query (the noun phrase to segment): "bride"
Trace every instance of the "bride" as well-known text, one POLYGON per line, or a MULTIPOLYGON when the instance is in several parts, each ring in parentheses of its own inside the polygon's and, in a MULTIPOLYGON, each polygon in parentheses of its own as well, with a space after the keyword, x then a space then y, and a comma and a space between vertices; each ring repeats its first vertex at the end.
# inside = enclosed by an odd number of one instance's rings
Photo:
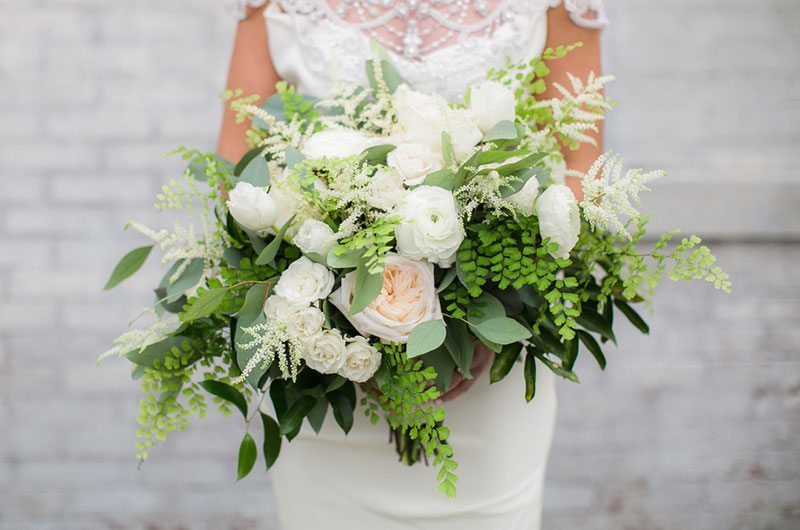
MULTIPOLYGON (((480 348, 470 380, 456 378, 445 396, 448 424, 452 430, 450 441, 460 464, 457 500, 449 500, 435 491, 433 471, 422 464, 406 468, 397 462, 386 425, 373 425, 359 414, 348 437, 328 421, 317 436, 308 427, 284 449, 271 473, 280 521, 283 530, 392 530, 396 529, 529 530, 540 528, 543 484, 555 421, 556 400, 554 375, 547 369, 537 370, 537 395, 531 404, 524 401, 521 374, 511 375, 490 388, 485 368, 491 363, 490 351, 480 348)), ((566 82, 566 71, 581 77, 600 70, 600 29, 607 24, 601 0, 534 0, 274 0, 265 6, 263 0, 239 0, 238 25, 227 86, 265 97, 273 94, 275 82, 283 78, 308 95, 325 96, 334 76, 345 81, 366 84, 363 62, 371 56, 371 40, 388 50, 400 73, 418 90, 437 93, 455 100, 463 96, 465 87, 481 79, 489 68, 502 66, 508 56, 517 63, 538 54, 546 47, 582 42, 584 46, 551 64, 551 81, 566 82)), ((225 112, 218 152, 230 160, 238 160, 247 150, 243 125, 237 125, 231 111, 225 112)), ((565 152, 568 169, 586 171, 601 151, 600 137, 596 145, 565 152)), ((568 177, 567 181, 578 196, 581 187, 568 177)))

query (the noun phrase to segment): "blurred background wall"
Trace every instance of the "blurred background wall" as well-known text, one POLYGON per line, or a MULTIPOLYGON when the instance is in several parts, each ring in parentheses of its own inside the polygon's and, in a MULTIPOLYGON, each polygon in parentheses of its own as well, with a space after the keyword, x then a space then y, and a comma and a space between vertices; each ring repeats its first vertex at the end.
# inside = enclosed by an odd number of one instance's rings
MULTIPOLYGON (((658 198, 647 203, 657 227, 678 225, 712 240, 721 262, 735 281, 735 293, 725 298, 704 285, 665 285, 655 306, 650 339, 626 327, 605 375, 584 358, 582 385, 561 384, 559 420, 546 490, 545 529, 790 529, 800 527, 800 223, 800 4, 795 0, 728 0, 652 2, 609 0, 612 23, 605 35, 607 70, 619 76, 610 93, 622 103, 608 121, 608 146, 626 154, 629 165, 668 168, 670 177, 656 184, 658 198)), ((132 217, 158 226, 169 222, 150 211, 152 197, 166 179, 180 174, 180 162, 160 156, 178 144, 212 150, 221 109, 216 96, 221 92, 234 24, 219 1, 0 0, 0 469, 0 528, 275 529, 271 487, 263 472, 235 484, 235 455, 242 425, 210 411, 209 419, 168 440, 139 471, 133 453, 137 391, 122 360, 95 367, 95 358, 150 299, 149 289, 160 276, 156 259, 143 272, 110 294, 99 291, 119 256, 142 241, 121 228, 132 217)))

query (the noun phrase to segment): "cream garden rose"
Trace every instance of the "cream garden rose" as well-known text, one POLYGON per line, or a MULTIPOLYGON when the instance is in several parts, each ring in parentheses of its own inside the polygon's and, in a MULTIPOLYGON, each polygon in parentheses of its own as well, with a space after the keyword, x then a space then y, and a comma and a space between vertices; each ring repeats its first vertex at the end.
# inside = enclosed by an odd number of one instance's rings
POLYGON ((333 273, 325 266, 314 262, 303 256, 291 264, 283 273, 275 286, 274 291, 277 295, 282 296, 292 306, 306 306, 316 301, 327 297, 332 291, 335 279, 333 273))
POLYGON ((493 81, 486 81, 471 87, 469 106, 478 126, 484 134, 501 121, 514 121, 516 114, 516 100, 512 90, 499 82, 493 81))
POLYGON ((543 238, 548 238, 559 245, 558 250, 552 253, 553 257, 562 258, 567 258, 578 241, 581 223, 579 209, 575 196, 569 187, 559 184, 555 184, 548 187, 537 199, 535 205, 535 211, 539 221, 540 231, 543 238))
POLYGON ((342 367, 345 361, 346 349, 346 344, 339 330, 326 330, 312 340, 307 342, 304 349, 303 358, 309 367, 318 372, 325 374, 333 374, 338 372, 342 367))
POLYGON ((283 320, 289 317, 303 307, 301 306, 291 304, 287 299, 282 296, 276 295, 271 295, 266 299, 264 306, 264 312, 267 320, 272 321, 283 320))
POLYGON ((412 143, 399 144, 387 157, 387 165, 397 171, 402 178, 406 185, 411 186, 421 184, 427 175, 443 168, 443 162, 440 154, 433 152, 427 145, 412 143))
POLYGON ((303 253, 308 254, 313 253, 325 257, 328 252, 336 243, 335 235, 332 229, 324 222, 314 219, 308 219, 302 224, 293 237, 292 243, 300 249, 303 253))
POLYGON ((243 227, 254 232, 263 233, 272 227, 277 218, 277 208, 273 199, 264 189, 245 182, 238 182, 230 192, 227 207, 234 219, 243 227))
POLYGON ((401 224, 396 227, 395 232, 398 253, 403 256, 415 260, 425 259, 447 269, 454 263, 456 253, 464 237, 464 229, 459 216, 455 199, 450 191, 434 186, 420 186, 409 193, 404 204, 397 210, 402 219, 401 224))
POLYGON ((347 344, 345 350, 344 362, 338 373, 343 377, 349 380, 360 383, 366 382, 373 376, 380 366, 381 358, 381 353, 363 337, 358 336, 350 340, 347 344))
POLYGON ((363 335, 375 336, 384 341, 406 343, 411 332, 419 323, 442 318, 441 308, 434 280, 434 272, 432 264, 411 260, 390 252, 386 258, 383 286, 380 294, 362 311, 354 315, 349 315, 355 288, 355 271, 349 273, 342 279, 341 287, 331 295, 330 300, 348 319, 357 330, 363 335))
POLYGON ((315 306, 310 306, 299 310, 292 314, 287 323, 287 331, 293 336, 305 343, 312 340, 316 340, 323 332, 323 326, 325 319, 324 313, 315 306))

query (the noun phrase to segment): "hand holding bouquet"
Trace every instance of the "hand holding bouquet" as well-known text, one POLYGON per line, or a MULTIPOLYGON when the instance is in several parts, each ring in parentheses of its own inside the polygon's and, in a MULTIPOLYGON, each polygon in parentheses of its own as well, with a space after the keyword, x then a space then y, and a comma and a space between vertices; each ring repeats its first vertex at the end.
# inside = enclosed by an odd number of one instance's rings
MULTIPOLYGON (((646 299, 665 273, 673 279, 703 279, 726 291, 731 283, 694 235, 669 249, 675 231, 662 236, 648 253, 639 252, 648 219, 637 211, 638 195, 659 172, 624 171, 620 158, 604 154, 584 177, 581 203, 564 183, 566 173, 561 147, 578 148, 611 106, 601 91, 608 78, 571 79, 571 87, 558 87, 563 98, 540 101, 549 61, 570 51, 561 47, 531 61, 489 73, 486 81, 469 88, 462 104, 449 104, 438 96, 417 92, 404 83, 385 55, 366 64, 370 87, 337 86, 328 100, 309 99, 282 82, 261 108, 253 104, 257 97, 227 94, 240 119, 253 121, 248 136, 253 148, 235 166, 215 155, 180 150, 190 163, 183 183, 173 182, 158 196, 158 207, 188 209, 198 214, 203 233, 179 224, 172 232, 130 224, 160 247, 170 267, 156 291, 155 325, 123 334, 108 355, 123 354, 132 362, 145 394, 140 406, 139 457, 171 431, 185 427, 191 414, 204 415, 208 392, 224 411, 237 407, 248 424, 259 417, 264 429, 263 452, 268 468, 278 456, 282 439, 292 440, 305 420, 318 432, 331 409, 335 423, 348 433, 357 407, 374 422, 388 421, 402 462, 411 464, 424 457, 437 468, 440 491, 455 496, 456 467, 444 408, 437 401, 456 373, 469 380, 476 342, 497 353, 489 371, 492 383, 504 378, 518 361, 524 364, 521 398, 534 399, 537 369, 546 368, 566 379, 578 381, 572 367, 583 349, 605 367, 602 343, 614 340, 614 313, 620 313, 646 334, 649 328, 632 306, 646 299), (275 414, 261 404, 269 399, 275 414)), ((133 250, 116 267, 107 288, 133 274, 150 254, 151 246, 133 250)), ((242 441, 239 457, 239 478, 252 470, 258 449, 249 432, 242 441)))

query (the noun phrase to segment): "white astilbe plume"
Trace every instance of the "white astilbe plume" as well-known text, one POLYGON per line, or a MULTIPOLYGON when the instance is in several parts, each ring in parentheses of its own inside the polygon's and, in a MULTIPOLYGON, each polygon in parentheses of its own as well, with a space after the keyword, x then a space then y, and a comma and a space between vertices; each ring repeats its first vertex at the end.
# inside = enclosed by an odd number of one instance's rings
POLYGON ((242 328, 243 333, 250 338, 249 342, 236 344, 241 348, 248 350, 254 349, 255 352, 242 371, 241 375, 232 381, 235 384, 242 382, 260 365, 269 366, 276 358, 283 377, 295 379, 301 362, 303 347, 302 342, 287 331, 287 319, 282 319, 277 321, 273 320, 242 328))
POLYGON ((515 211, 513 205, 501 195, 501 188, 510 185, 516 177, 505 177, 493 170, 486 174, 478 174, 454 192, 460 215, 465 223, 470 220, 475 209, 482 205, 491 210, 497 215, 513 215, 515 211))
POLYGON ((239 114, 261 119, 266 125, 269 135, 257 145, 263 149, 263 155, 271 155, 272 159, 280 162, 284 161, 286 148, 290 146, 296 147, 302 144, 304 138, 313 133, 315 125, 303 122, 295 118, 288 122, 279 120, 262 108, 252 104, 234 101, 230 107, 239 114))
POLYGON ((113 342, 114 346, 101 355, 97 360, 98 364, 108 358, 114 356, 121 356, 126 354, 135 350, 141 351, 149 346, 167 338, 171 332, 177 328, 180 322, 177 316, 171 316, 155 322, 150 328, 144 329, 134 329, 130 330, 116 338, 113 342))
POLYGON ((613 228, 630 239, 632 237, 619 217, 638 218, 642 215, 636 208, 640 203, 639 193, 651 190, 646 183, 666 174, 662 171, 654 171, 643 173, 641 169, 630 169, 623 175, 623 160, 618 156, 612 156, 606 152, 598 158, 583 178, 584 199, 580 204, 584 217, 593 228, 608 229, 613 228))

